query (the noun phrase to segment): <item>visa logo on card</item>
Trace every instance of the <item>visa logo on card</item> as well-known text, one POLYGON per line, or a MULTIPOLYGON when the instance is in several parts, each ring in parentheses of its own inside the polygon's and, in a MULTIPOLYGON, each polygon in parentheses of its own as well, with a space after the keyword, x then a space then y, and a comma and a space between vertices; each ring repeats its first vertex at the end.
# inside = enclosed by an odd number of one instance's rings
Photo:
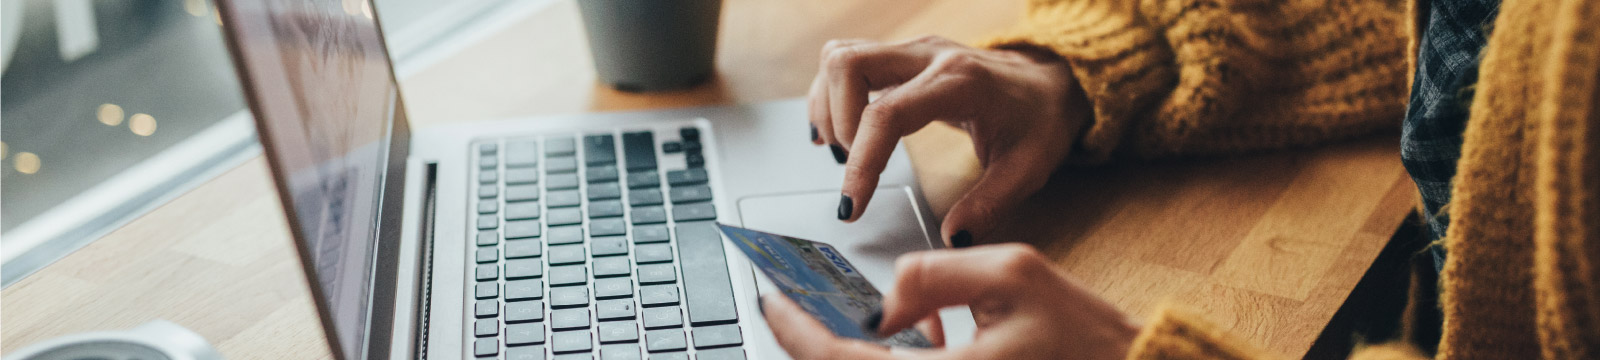
POLYGON ((848 262, 844 260, 842 256, 838 254, 837 250, 830 246, 825 244, 818 243, 815 247, 823 254, 825 258, 829 260, 833 266, 843 274, 852 277, 863 277, 848 262))

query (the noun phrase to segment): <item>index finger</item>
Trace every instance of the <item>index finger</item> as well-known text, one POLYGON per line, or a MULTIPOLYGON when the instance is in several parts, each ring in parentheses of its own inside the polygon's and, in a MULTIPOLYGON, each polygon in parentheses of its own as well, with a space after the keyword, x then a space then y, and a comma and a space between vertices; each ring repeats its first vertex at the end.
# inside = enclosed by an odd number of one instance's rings
POLYGON ((865 107, 852 144, 850 155, 846 162, 845 173, 838 219, 849 222, 859 219, 864 212, 876 190, 880 177, 901 137, 924 126, 937 117, 953 113, 963 97, 961 92, 964 88, 944 79, 938 71, 927 71, 888 93, 865 107))

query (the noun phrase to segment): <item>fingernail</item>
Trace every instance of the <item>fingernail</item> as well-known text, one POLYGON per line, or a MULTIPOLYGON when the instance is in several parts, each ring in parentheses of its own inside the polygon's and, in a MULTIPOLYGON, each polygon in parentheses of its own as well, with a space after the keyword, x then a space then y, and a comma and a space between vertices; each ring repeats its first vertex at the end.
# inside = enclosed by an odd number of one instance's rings
POLYGON ((853 214, 853 200, 847 195, 841 194, 841 198, 838 210, 838 220, 849 220, 853 214))
POLYGON ((950 238, 951 244, 954 248, 966 248, 972 246, 972 236, 967 230, 960 230, 950 238))
POLYGON ((811 125, 810 128, 810 137, 812 142, 819 142, 820 138, 820 136, 818 130, 815 126, 816 125, 811 125))
POLYGON ((837 145, 830 145, 830 149, 837 163, 841 164, 845 164, 848 158, 848 155, 841 146, 837 145))
POLYGON ((875 310, 869 314, 863 323, 863 331, 870 336, 876 337, 879 332, 879 328, 883 318, 882 309, 878 310, 875 310))
POLYGON ((758 296, 758 310, 764 318, 766 316, 765 311, 765 305, 764 307, 765 298, 769 295, 761 295, 763 296, 758 296))

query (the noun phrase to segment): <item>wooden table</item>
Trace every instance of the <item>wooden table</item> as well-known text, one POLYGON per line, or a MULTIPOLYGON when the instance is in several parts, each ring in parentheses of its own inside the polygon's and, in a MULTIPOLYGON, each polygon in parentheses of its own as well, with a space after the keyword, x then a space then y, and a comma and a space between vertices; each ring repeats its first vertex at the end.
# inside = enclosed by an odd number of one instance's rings
MULTIPOLYGON (((1249 341, 1286 357, 1304 354, 1415 201, 1415 191, 1398 162, 1397 141, 1390 136, 1315 149, 1232 158, 1063 170, 997 238, 1033 243, 1114 304, 1135 315, 1148 315, 1160 301, 1176 301, 1195 308, 1249 341)), ((3 291, 3 351, 71 332, 127 328, 158 317, 199 331, 231 358, 328 358, 266 167, 258 158, 228 172, 3 291)), ((707 85, 681 92, 645 95, 627 94, 596 86, 574 1, 531 12, 402 81, 416 126, 514 116, 749 102, 803 96, 814 72, 820 46, 831 38, 900 39, 932 33, 963 41, 974 41, 1019 19, 1022 0, 813 1, 725 0, 717 77, 707 85)), ((942 214, 974 180, 978 166, 964 135, 946 126, 933 126, 906 139, 935 213, 942 214)))

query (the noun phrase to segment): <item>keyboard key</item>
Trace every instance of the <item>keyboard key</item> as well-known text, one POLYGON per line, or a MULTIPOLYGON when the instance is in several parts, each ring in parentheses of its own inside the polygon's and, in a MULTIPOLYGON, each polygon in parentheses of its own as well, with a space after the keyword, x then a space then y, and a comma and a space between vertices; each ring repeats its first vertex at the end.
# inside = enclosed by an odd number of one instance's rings
MULTIPOLYGON (((640 360, 641 356, 639 350, 639 345, 635 343, 629 344, 619 344, 605 345, 601 346, 600 352, 601 360, 640 360)), ((602 331, 601 338, 601 342, 605 343, 606 336, 602 331)), ((635 329, 635 342, 637 337, 635 329)))
POLYGON ((667 153, 677 153, 683 151, 682 142, 672 141, 674 142, 667 142, 662 144, 662 152, 667 153))
POLYGON ((607 299, 623 297, 632 297, 633 294, 631 281, 627 278, 606 278, 595 280, 595 294, 597 299, 607 299))
POLYGON ((655 146, 652 132, 632 132, 623 134, 623 148, 628 170, 652 170, 657 167, 656 163, 655 146))
POLYGON ((693 126, 686 126, 680 129, 680 135, 684 142, 697 142, 700 140, 700 136, 699 129, 693 126))
POLYGON ((587 190, 589 200, 608 200, 621 198, 622 192, 620 185, 614 182, 591 184, 587 190))
POLYGON ((623 219, 617 218, 609 218, 605 219, 596 219, 591 221, 589 225, 591 236, 597 237, 602 236, 618 236, 626 234, 626 224, 623 219))
POLYGON ((601 201, 591 201, 588 206, 588 211, 590 219, 597 218, 618 217, 624 215, 625 209, 620 200, 605 200, 601 201))
POLYGON ((629 203, 633 206, 638 206, 661 205, 663 202, 663 196, 660 190, 656 188, 647 188, 643 189, 630 190, 629 194, 629 203))
POLYGON ((708 201, 712 199, 712 192, 709 186, 701 185, 692 186, 674 187, 669 190, 669 195, 673 204, 700 202, 708 201))
POLYGON ((475 304, 475 317, 480 318, 489 318, 498 316, 499 304, 497 300, 478 300, 475 304))
POLYGON ((498 147, 498 143, 480 143, 478 146, 479 153, 484 155, 491 154, 496 154, 498 147))
POLYGON ((492 169, 496 167, 498 163, 496 157, 492 156, 482 156, 479 160, 479 165, 481 169, 492 169))
MULTIPOLYGON (((587 352, 592 350, 591 336, 589 330, 582 330, 580 331, 558 331, 553 334, 550 346, 554 353, 587 352)), ((587 321, 587 315, 584 320, 587 321)))
POLYGON ((637 222, 633 228, 634 233, 633 238, 635 243, 643 243, 664 242, 669 240, 668 228, 665 224, 653 225, 638 225, 637 222))
POLYGON ((669 262, 673 260, 672 248, 667 244, 647 244, 643 245, 636 245, 636 260, 639 264, 643 264, 661 262, 669 262))
POLYGON ((549 192, 546 202, 547 206, 551 208, 579 206, 582 200, 582 195, 576 190, 563 190, 559 191, 553 191, 549 192))
POLYGON ((540 190, 537 185, 519 185, 515 186, 508 186, 506 189, 506 198, 507 202, 531 201, 539 200, 540 196, 540 190))
POLYGON ((578 167, 576 157, 565 156, 561 157, 548 158, 545 163, 546 172, 552 174, 575 172, 578 167))
POLYGON ((493 184, 497 182, 498 177, 496 171, 492 169, 484 170, 479 172, 479 183, 484 184, 493 184))
POLYGON ((703 184, 708 181, 708 174, 705 169, 697 168, 691 169, 670 171, 666 173, 667 182, 674 187, 679 186, 703 184))
POLYGON ((517 169, 507 169, 505 179, 507 185, 520 184, 530 184, 538 182, 538 173, 536 168, 519 168, 517 169))
POLYGON ((569 173, 567 174, 558 174, 550 175, 546 183, 547 190, 562 190, 579 188, 579 179, 577 174, 569 173))
POLYGON ((665 307, 644 308, 642 315, 645 329, 682 328, 682 317, 680 308, 677 306, 663 306, 665 307))
POLYGON ((684 158, 687 167, 694 168, 703 168, 705 164, 705 159, 703 155, 697 152, 687 152, 684 158))
POLYGON ((551 245, 558 245, 576 243, 581 243, 584 239, 584 234, 582 226, 572 225, 570 226, 554 226, 549 229, 549 234, 545 238, 547 243, 551 245))
POLYGON ((619 171, 616 166, 610 165, 600 165, 596 166, 591 166, 585 170, 585 177, 587 182, 592 184, 594 183, 613 182, 619 180, 619 171))
POLYGON ((677 224, 677 250, 682 259, 683 284, 690 323, 696 326, 733 322, 738 319, 734 304, 734 297, 723 247, 723 241, 714 224, 709 222, 677 224))
POLYGON ((698 360, 745 360, 746 358, 743 348, 732 347, 734 348, 726 348, 702 350, 697 351, 696 358, 698 360))
POLYGON ((638 267, 639 275, 639 282, 642 284, 649 284, 672 283, 676 281, 676 272, 673 264, 651 264, 649 265, 641 265, 638 267))
POLYGON ((627 184, 630 189, 649 188, 658 188, 660 184, 659 174, 653 170, 630 171, 627 176, 627 184))
POLYGON ((729 324, 723 325, 703 327, 697 327, 692 330, 692 334, 695 348, 699 349, 704 348, 738 345, 742 344, 742 338, 737 324, 729 324))
POLYGON ((581 285, 587 283, 587 272, 586 267, 579 265, 568 265, 566 266, 551 266, 548 280, 551 286, 581 285))
POLYGON ((553 226, 581 224, 583 219, 582 208, 570 207, 568 208, 560 208, 550 209, 546 219, 549 224, 553 226))
POLYGON ((630 269, 629 260, 625 257, 606 257, 594 259, 592 263, 594 276, 597 278, 620 276, 626 276, 630 274, 630 269))
POLYGON ((491 357, 498 354, 499 346, 498 339, 492 338, 486 338, 482 339, 476 339, 474 342, 474 355, 478 357, 491 357))
POLYGON ((674 305, 678 304, 678 295, 677 288, 672 285, 654 285, 650 286, 640 286, 640 301, 643 306, 648 307, 670 305, 674 305))
POLYGON ((505 237, 508 239, 514 239, 536 237, 541 236, 541 226, 539 220, 520 220, 516 221, 508 221, 505 230, 505 237))
POLYGON ((481 200, 478 202, 477 209, 478 213, 482 214, 493 213, 499 210, 498 202, 494 200, 490 199, 491 200, 481 200))
POLYGON ((549 301, 552 308, 557 308, 578 307, 587 306, 589 302, 587 288, 579 286, 567 287, 552 288, 550 294, 549 301))
POLYGON ((686 141, 682 144, 683 146, 683 151, 687 153, 699 153, 702 149, 702 144, 697 141, 686 141))
POLYGON ((495 215, 491 214, 485 215, 479 215, 477 219, 477 229, 481 230, 485 230, 494 229, 498 226, 498 219, 495 215))
POLYGON ((475 294, 475 299, 483 300, 484 299, 493 299, 498 297, 498 283, 492 282, 482 282, 476 284, 474 292, 475 294))
POLYGON ((530 140, 508 142, 505 157, 505 163, 508 168, 525 167, 530 167, 536 165, 538 157, 537 142, 530 140))
POLYGON ((541 245, 537 239, 520 240, 508 241, 505 246, 506 258, 511 259, 528 258, 541 256, 541 245))
POLYGON ((544 343, 544 328, 542 324, 522 324, 508 325, 505 330, 505 338, 507 346, 513 346, 539 344, 544 343))
POLYGON ((560 354, 558 354, 553 357, 553 360, 594 360, 592 354, 584 352, 586 353, 560 354))
POLYGON ((679 352, 659 353, 651 354, 648 358, 648 360, 690 360, 686 352, 679 352))
POLYGON ((477 236, 476 244, 480 246, 490 246, 498 244, 499 235, 494 231, 480 231, 477 236))
POLYGON ((479 281, 493 281, 498 279, 498 268, 496 264, 483 264, 481 265, 477 265, 475 272, 475 278, 479 281))
POLYGON ((492 263, 498 261, 499 256, 498 249, 491 247, 484 247, 476 250, 475 259, 477 263, 492 263))
POLYGON ((572 329, 582 329, 590 327, 590 321, 589 310, 584 308, 577 308, 573 309, 565 309, 553 310, 551 314, 551 328, 558 331, 572 329))
MULTIPOLYGON (((615 299, 613 300, 604 300, 596 302, 596 314, 598 319, 602 321, 610 320, 633 319, 635 315, 634 303, 632 299, 615 299)), ((633 324, 630 322, 630 328, 633 324)))
POLYGON ((505 211, 505 217, 509 220, 517 220, 538 219, 542 213, 538 202, 517 202, 507 204, 505 211))
MULTIPOLYGON (((634 342, 638 342, 638 330, 634 321, 614 321, 606 322, 602 321, 598 327, 598 335, 601 343, 634 342)), ((629 309, 631 312, 631 301, 629 301, 629 309)), ((597 312, 604 312, 604 310, 597 310, 597 312)), ((603 315, 600 319, 604 320, 603 315)))
POLYGON ((694 204, 681 205, 673 207, 673 221, 682 222, 704 220, 715 220, 717 216, 714 206, 710 203, 698 203, 694 204))
POLYGON ((549 252, 547 259, 551 265, 556 265, 579 264, 583 263, 587 258, 584 246, 579 243, 574 245, 568 245, 550 246, 549 252))
MULTIPOLYGON (((536 301, 526 301, 510 302, 506 304, 505 311, 505 321, 509 323, 540 322, 544 320, 545 311, 543 307, 543 301, 534 300, 536 301)), ((542 330, 543 324, 532 324, 535 326, 542 330)), ((509 328, 506 332, 510 333, 509 328)))
POLYGON ((546 140, 545 149, 545 156, 551 156, 570 155, 575 153, 575 140, 571 137, 561 137, 557 138, 550 138, 546 140))
POLYGON ((613 236, 611 237, 596 237, 592 239, 591 244, 592 252, 593 256, 598 257, 621 255, 626 255, 628 251, 628 243, 626 238, 621 236, 613 236))
POLYGON ((505 277, 509 280, 514 279, 521 279, 534 278, 542 276, 542 267, 538 259, 522 259, 518 260, 508 260, 505 265, 506 269, 505 277))
POLYGON ((540 345, 536 345, 534 346, 526 346, 508 347, 506 350, 505 360, 545 360, 545 353, 544 346, 540 345))
POLYGON ((663 330, 655 330, 647 331, 645 335, 645 339, 647 350, 651 352, 678 351, 686 350, 687 342, 683 330, 679 329, 667 329, 663 330))
POLYGON ((499 323, 497 319, 477 319, 474 323, 474 335, 477 337, 484 337, 499 336, 499 323))
POLYGON ((480 198, 493 198, 498 196, 498 187, 487 186, 483 186, 479 188, 478 194, 480 198))
POLYGON ((542 280, 532 279, 524 280, 508 281, 505 283, 506 301, 540 300, 543 295, 543 284, 542 280))
POLYGON ((631 209, 631 217, 634 225, 666 223, 667 219, 667 215, 665 209, 660 206, 642 206, 631 209))
POLYGON ((610 134, 593 134, 584 137, 584 158, 586 164, 612 164, 616 163, 615 144, 614 136, 610 134))

